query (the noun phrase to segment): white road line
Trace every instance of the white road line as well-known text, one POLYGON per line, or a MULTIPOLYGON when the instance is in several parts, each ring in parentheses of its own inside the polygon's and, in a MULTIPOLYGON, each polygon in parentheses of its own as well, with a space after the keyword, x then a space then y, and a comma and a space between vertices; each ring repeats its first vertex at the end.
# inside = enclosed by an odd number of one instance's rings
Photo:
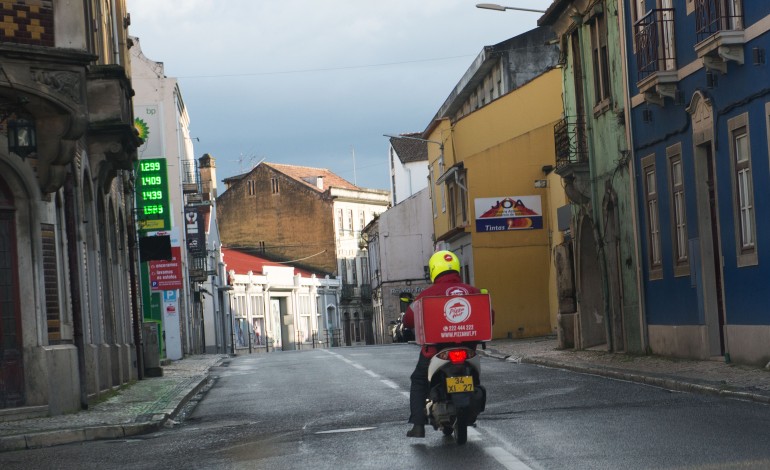
POLYGON ((341 433, 356 432, 369 430, 376 429, 375 427, 360 427, 362 428, 357 428, 339 429, 335 430, 323 431, 316 432, 316 434, 322 434, 341 433))
POLYGON ((399 385, 387 379, 381 379, 381 382, 387 386, 393 389, 397 390, 400 388, 399 385))
POLYGON ((470 441, 479 441, 482 439, 481 434, 476 428, 472 427, 468 427, 467 429, 468 439, 470 441))
POLYGON ((400 393, 403 395, 408 398, 410 397, 410 393, 406 391, 401 391, 400 393))
POLYGON ((502 448, 498 447, 489 447, 484 449, 486 453, 487 453, 509 470, 530 470, 532 469, 520 460, 502 448))
POLYGON ((379 378, 379 375, 374 372, 370 370, 367 369, 363 371, 372 377, 375 378, 379 378))
POLYGON ((352 366, 360 370, 365 370, 367 369, 363 366, 357 363, 351 363, 352 366))

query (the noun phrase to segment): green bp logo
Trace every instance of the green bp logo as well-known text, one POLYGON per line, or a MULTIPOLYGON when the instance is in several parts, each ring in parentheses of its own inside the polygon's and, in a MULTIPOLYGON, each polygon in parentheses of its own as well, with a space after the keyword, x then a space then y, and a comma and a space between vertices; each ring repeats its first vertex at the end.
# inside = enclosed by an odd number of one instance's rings
POLYGON ((145 121, 140 118, 135 118, 134 125, 137 131, 140 138, 146 142, 149 135, 149 126, 145 121))

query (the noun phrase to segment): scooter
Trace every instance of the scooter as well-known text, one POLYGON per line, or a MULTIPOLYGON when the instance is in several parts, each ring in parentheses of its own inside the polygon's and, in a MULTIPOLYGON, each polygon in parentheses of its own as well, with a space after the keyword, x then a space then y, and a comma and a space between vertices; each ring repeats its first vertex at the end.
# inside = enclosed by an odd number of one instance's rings
POLYGON ((474 424, 479 414, 484 411, 486 400, 486 390, 480 383, 480 359, 475 350, 475 343, 470 347, 460 345, 443 349, 432 358, 429 364, 428 375, 430 386, 429 398, 425 405, 429 423, 436 430, 441 429, 445 436, 453 436, 459 446, 467 442, 467 427, 474 424))

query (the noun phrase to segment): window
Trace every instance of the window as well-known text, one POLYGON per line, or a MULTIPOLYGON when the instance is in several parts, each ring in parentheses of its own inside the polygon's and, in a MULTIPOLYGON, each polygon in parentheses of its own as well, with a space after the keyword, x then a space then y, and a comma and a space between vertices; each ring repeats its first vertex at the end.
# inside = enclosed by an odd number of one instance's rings
POLYGON ((363 230, 366 225, 365 213, 362 209, 362 211, 359 211, 359 226, 360 230, 363 230))
POLYGON ((339 275, 341 279, 343 285, 348 283, 347 282, 347 262, 345 259, 341 259, 340 261, 339 259, 339 275))
POLYGON ((731 166, 733 174, 733 203, 735 226, 737 262, 739 267, 743 266, 756 265, 758 261, 756 246, 755 210, 751 169, 750 144, 748 125, 748 114, 746 113, 728 120, 728 128, 730 135, 730 148, 731 166))
POLYGON ((254 295, 250 298, 252 305, 251 313, 252 315, 252 324, 253 344, 261 347, 264 343, 263 335, 265 330, 264 305, 264 300, 262 295, 254 295))
POLYGON ((662 264, 660 231, 658 205, 658 197, 656 180, 655 159, 653 154, 642 159, 643 188, 645 196, 645 216, 648 248, 647 259, 649 267, 649 275, 650 279, 662 279, 662 264))
POLYGON ((310 296, 305 294, 301 294, 298 296, 299 310, 300 315, 298 329, 296 333, 299 342, 309 342, 312 329, 310 302, 310 296))
POLYGON ((256 191, 255 186, 255 181, 251 180, 247 180, 247 191, 249 196, 251 196, 255 195, 256 191))
POLYGON ((361 260, 361 274, 362 284, 370 284, 370 278, 368 258, 362 257, 361 260))
POLYGON ((354 259, 348 259, 348 261, 352 275, 351 278, 351 283, 354 285, 358 285, 358 281, 357 268, 356 258, 352 258, 354 259))
POLYGON ((592 49, 593 75, 595 99, 595 113, 599 113, 604 111, 609 108, 610 90, 609 63, 607 24, 606 15, 603 13, 596 16, 590 26, 592 49))
POLYGON ((465 189, 465 174, 458 174, 451 182, 447 181, 448 200, 450 224, 451 228, 465 226, 467 222, 467 197, 465 189))
POLYGON ((354 225, 353 212, 350 208, 347 212, 348 231, 348 235, 352 236, 354 232, 354 225))
POLYGON ((279 184, 278 179, 274 177, 275 178, 271 178, 272 195, 273 194, 278 194, 279 192, 279 184))
POLYGON ((681 152, 681 144, 677 144, 666 149, 669 162, 670 200, 674 266, 674 276, 680 276, 689 275, 688 237, 686 221, 685 198, 683 172, 681 152))

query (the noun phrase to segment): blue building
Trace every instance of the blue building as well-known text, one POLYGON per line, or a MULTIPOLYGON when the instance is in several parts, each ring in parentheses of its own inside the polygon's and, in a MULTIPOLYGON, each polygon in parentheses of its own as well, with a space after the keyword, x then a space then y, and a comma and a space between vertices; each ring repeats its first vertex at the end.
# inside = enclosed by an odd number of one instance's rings
POLYGON ((650 351, 657 354, 698 358, 725 356, 724 360, 765 365, 770 359, 770 219, 770 200, 760 188, 770 187, 770 162, 768 156, 770 125, 770 76, 766 55, 770 42, 770 2, 739 0, 624 0, 624 18, 632 135, 640 226, 643 289, 650 351))

